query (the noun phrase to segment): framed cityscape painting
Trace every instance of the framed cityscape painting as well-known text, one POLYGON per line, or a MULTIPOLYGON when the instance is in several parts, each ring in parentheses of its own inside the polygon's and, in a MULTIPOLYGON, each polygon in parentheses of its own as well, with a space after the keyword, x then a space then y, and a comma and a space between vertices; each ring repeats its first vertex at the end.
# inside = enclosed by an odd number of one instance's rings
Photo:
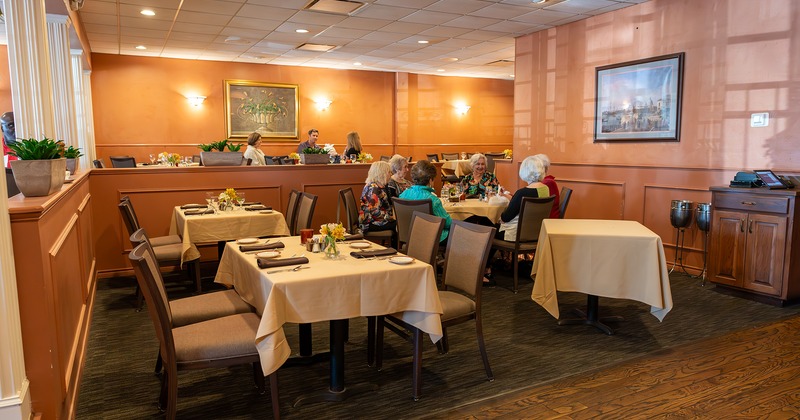
POLYGON ((679 53, 605 66, 596 68, 596 111, 594 137, 594 142, 625 141, 679 141, 681 114, 681 102, 683 78, 684 53, 679 53))
POLYGON ((265 140, 274 139, 298 138, 298 116, 299 112, 298 89, 297 85, 267 83, 243 80, 224 80, 224 86, 227 138, 245 138, 253 132, 258 132, 265 140))

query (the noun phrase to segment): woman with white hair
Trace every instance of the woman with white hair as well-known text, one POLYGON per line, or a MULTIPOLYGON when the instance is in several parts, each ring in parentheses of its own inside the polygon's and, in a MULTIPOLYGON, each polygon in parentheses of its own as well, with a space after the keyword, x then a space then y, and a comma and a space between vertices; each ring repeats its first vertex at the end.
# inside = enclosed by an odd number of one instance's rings
POLYGON ((486 171, 487 167, 485 154, 477 153, 471 156, 470 163, 473 172, 465 176, 461 183, 467 196, 486 196, 486 190, 488 186, 497 190, 499 183, 494 174, 486 171))
POLYGON ((408 159, 398 154, 394 154, 389 161, 392 173, 388 186, 390 197, 398 197, 404 191, 411 186, 411 182, 405 178, 408 173, 408 159))
POLYGON ((378 161, 371 164, 365 183, 366 184, 362 191, 359 212, 359 222, 361 229, 367 232, 390 230, 394 231, 396 227, 396 222, 389 196, 386 187, 391 177, 391 169, 389 163, 382 161, 378 161))
POLYGON ((542 181, 543 184, 548 186, 550 195, 554 195, 555 198, 549 218, 560 218, 560 192, 553 176, 549 175, 550 161, 549 157, 544 154, 538 154, 534 156, 542 160, 544 167, 545 176, 542 181))

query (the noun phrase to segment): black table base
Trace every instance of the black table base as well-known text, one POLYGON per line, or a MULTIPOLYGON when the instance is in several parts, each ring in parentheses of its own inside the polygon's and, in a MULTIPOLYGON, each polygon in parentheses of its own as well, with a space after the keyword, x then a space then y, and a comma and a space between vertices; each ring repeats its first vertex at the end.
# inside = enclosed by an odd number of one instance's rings
POLYGON ((590 325, 604 332, 608 335, 613 335, 614 331, 602 322, 618 322, 624 320, 624 318, 620 316, 598 317, 599 298, 595 295, 587 295, 587 308, 586 312, 579 309, 572 310, 580 317, 576 319, 558 319, 558 325, 590 325))

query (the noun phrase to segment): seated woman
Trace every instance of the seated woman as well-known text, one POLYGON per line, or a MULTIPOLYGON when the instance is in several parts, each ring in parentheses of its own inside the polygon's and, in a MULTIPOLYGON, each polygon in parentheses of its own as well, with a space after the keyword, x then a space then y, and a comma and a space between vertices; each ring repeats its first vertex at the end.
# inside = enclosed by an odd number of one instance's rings
POLYGON ((472 173, 465 176, 461 183, 465 192, 468 197, 474 197, 478 196, 485 197, 487 186, 496 189, 499 187, 499 182, 493 173, 486 171, 486 156, 480 153, 476 153, 471 156, 470 160, 470 164, 472 168, 472 173))
POLYGON ((253 132, 248 136, 247 141, 247 147, 243 155, 244 159, 251 159, 251 166, 266 165, 265 156, 262 150, 260 150, 261 140, 261 136, 258 132, 253 132))
POLYGON ((362 151, 362 146, 359 134, 354 131, 347 133, 347 141, 344 156, 348 157, 352 155, 356 155, 356 158, 362 151))
POLYGON ((365 187, 364 187, 361 195, 359 213, 359 223, 364 233, 369 232, 389 230, 395 231, 396 227, 396 221, 386 187, 391 177, 390 165, 387 162, 379 161, 373 163, 369 169, 365 187))
POLYGON ((545 175, 541 182, 549 187, 549 195, 554 195, 555 199, 553 203, 553 207, 550 214, 549 218, 560 218, 560 191, 553 176, 549 174, 550 160, 548 156, 544 154, 538 154, 534 156, 541 159, 543 163, 545 175))
POLYGON ((417 200, 430 199, 432 202, 433 213, 434 215, 445 219, 445 225, 439 241, 444 241, 449 234, 452 219, 443 206, 440 199, 436 195, 433 188, 431 186, 433 181, 437 174, 436 167, 427 160, 420 160, 411 168, 411 175, 412 185, 401 193, 399 198, 411 200, 417 200))
POLYGON ((408 163, 407 159, 397 153, 388 161, 391 168, 392 175, 388 185, 390 197, 399 197, 401 193, 411 186, 411 182, 406 179, 406 175, 408 174, 408 163))

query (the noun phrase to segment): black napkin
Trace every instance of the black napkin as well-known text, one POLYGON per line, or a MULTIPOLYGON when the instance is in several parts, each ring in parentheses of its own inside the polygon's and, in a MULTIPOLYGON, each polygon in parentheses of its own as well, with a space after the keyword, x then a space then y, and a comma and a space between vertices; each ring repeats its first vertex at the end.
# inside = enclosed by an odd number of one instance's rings
POLYGON ((194 209, 207 208, 208 206, 209 205, 195 204, 188 204, 180 206, 180 209, 194 209))
POLYGON ((363 234, 354 234, 350 235, 345 235, 343 241, 348 241, 359 240, 364 239, 364 238, 363 234))
POLYGON ((258 201, 246 201, 242 204, 245 206, 259 205, 263 204, 262 203, 258 201))
POLYGON ((257 258, 257 263, 260 269, 286 266, 307 264, 309 262, 308 258, 304 257, 296 257, 292 258, 276 259, 261 258, 257 258))
POLYGON ((196 215, 213 214, 215 210, 211 209, 208 209, 207 207, 205 208, 201 208, 193 210, 188 210, 183 213, 186 215, 196 215))
POLYGON ((276 242, 272 243, 253 245, 240 245, 239 247, 240 251, 244 252, 262 250, 266 250, 282 248, 286 246, 281 242, 276 242))
POLYGON ((260 205, 252 205, 254 206, 246 207, 245 206, 245 210, 248 211, 255 211, 268 210, 272 210, 272 207, 268 206, 260 205))
POLYGON ((356 258, 368 258, 372 257, 385 256, 397 254, 397 250, 393 248, 387 248, 382 250, 351 252, 350 255, 356 258))

